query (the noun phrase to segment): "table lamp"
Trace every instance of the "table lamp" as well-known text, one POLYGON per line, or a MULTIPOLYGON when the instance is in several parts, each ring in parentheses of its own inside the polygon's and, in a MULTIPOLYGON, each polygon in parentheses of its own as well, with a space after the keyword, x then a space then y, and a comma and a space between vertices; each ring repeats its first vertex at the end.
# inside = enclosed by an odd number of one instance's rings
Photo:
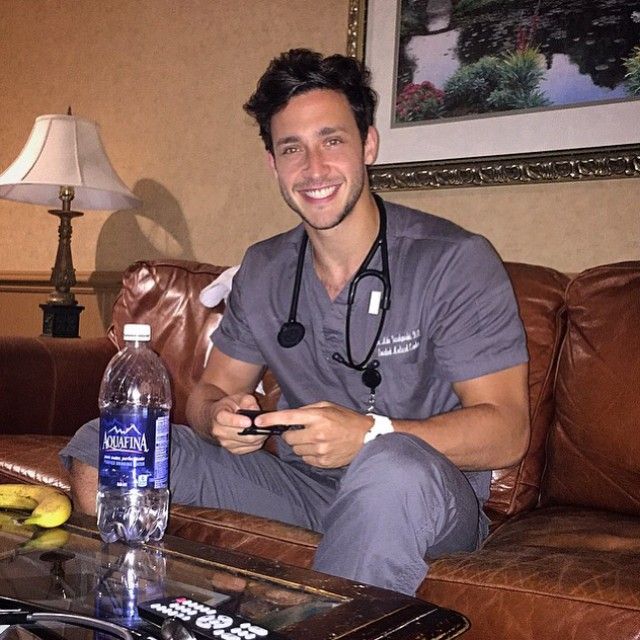
POLYGON ((43 335, 55 337, 78 337, 79 317, 84 307, 78 304, 71 289, 76 283, 71 251, 72 218, 83 215, 81 211, 71 210, 71 202, 81 209, 106 210, 128 209, 140 206, 141 202, 126 186, 115 172, 105 152, 96 123, 73 115, 70 109, 67 115, 56 114, 37 117, 28 141, 17 158, 0 176, 0 198, 21 202, 59 207, 48 211, 60 218, 58 247, 50 282, 54 287, 46 303, 39 306, 43 309, 43 335))

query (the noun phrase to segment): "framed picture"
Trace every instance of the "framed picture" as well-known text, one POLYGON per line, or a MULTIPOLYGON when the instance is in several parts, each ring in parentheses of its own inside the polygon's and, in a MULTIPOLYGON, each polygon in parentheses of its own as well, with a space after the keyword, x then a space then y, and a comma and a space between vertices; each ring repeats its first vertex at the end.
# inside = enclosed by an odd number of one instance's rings
POLYGON ((379 159, 369 168, 373 189, 390 190, 533 183, 640 176, 640 0, 382 0, 350 0, 347 49, 349 55, 362 59, 372 72, 372 84, 379 97, 376 121, 381 137, 379 159))

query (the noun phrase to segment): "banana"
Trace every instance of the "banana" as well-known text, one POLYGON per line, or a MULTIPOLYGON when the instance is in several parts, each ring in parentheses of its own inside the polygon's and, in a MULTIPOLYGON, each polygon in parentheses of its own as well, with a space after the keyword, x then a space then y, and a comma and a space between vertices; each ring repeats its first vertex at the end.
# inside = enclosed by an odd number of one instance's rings
POLYGON ((69 498, 61 491, 51 486, 18 484, 0 484, 0 508, 26 510, 31 511, 31 515, 22 521, 24 525, 35 525, 47 528, 57 527, 65 522, 71 515, 72 507, 69 498))
POLYGON ((32 536, 36 530, 35 527, 24 525, 19 521, 24 515, 24 514, 0 512, 0 531, 21 536, 32 536))
POLYGON ((61 548, 67 543, 70 537, 70 533, 64 529, 57 527, 36 532, 31 538, 20 545, 20 549, 31 550, 35 549, 42 550, 48 550, 61 548))
POLYGON ((47 551, 64 547, 70 538, 70 533, 65 529, 59 527, 43 529, 35 526, 22 524, 21 520, 24 515, 17 512, 11 513, 0 513, 0 531, 26 538, 15 547, 4 552, 0 553, 0 561, 7 559, 13 559, 22 554, 37 550, 47 551))

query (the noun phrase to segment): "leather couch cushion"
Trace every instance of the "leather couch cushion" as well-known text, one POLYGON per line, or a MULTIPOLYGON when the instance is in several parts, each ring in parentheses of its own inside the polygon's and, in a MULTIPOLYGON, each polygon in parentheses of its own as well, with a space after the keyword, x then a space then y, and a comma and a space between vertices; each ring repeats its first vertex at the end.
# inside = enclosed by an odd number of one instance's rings
POLYGON ((122 288, 113 308, 112 324, 108 336, 121 348, 124 324, 130 322, 147 323, 151 325, 151 346, 162 358, 170 374, 174 397, 172 420, 177 423, 186 423, 185 411, 188 394, 201 375, 211 332, 218 322, 224 307, 224 302, 212 310, 204 306, 198 300, 200 291, 218 277, 227 267, 186 261, 140 261, 130 266, 123 275, 122 288))
POLYGON ((173 505, 170 514, 168 533, 194 541, 243 552, 252 555, 271 559, 300 567, 310 567, 316 547, 320 539, 320 534, 302 528, 263 518, 226 510, 173 505))
POLYGON ((549 427, 553 414, 553 387, 556 364, 564 328, 564 316, 563 297, 569 278, 551 268, 515 263, 505 263, 517 297, 520 313, 525 329, 530 360, 529 365, 530 412, 531 418, 531 441, 527 454, 520 464, 510 468, 493 471, 490 498, 486 508, 494 521, 504 517, 536 506, 545 460, 545 444, 549 427))
POLYGON ((67 471, 60 462, 57 453, 65 446, 70 437, 65 436, 38 435, 0 435, 0 483, 27 483, 53 485, 67 492, 70 490, 70 479, 67 471))
POLYGON ((556 417, 550 434, 548 458, 542 497, 543 504, 585 505, 640 516, 640 438, 637 433, 640 422, 640 262, 628 262, 592 268, 578 275, 569 285, 566 294, 568 325, 566 338, 560 355, 556 391, 556 417))
POLYGON ((436 562, 418 594, 423 599, 460 612, 470 618, 471 628, 464 640, 485 640, 496 637, 525 640, 557 640, 561 638, 580 640, 600 640, 604 638, 637 640, 640 605, 637 594, 637 579, 628 571, 640 571, 637 555, 616 559, 604 558, 598 553, 579 553, 530 548, 521 550, 485 550, 448 560, 446 571, 440 571, 436 562), (630 562, 627 571, 625 559, 630 562))
POLYGON ((432 562, 428 576, 418 592, 420 596, 437 604, 457 610, 471 618, 471 630, 465 637, 483 639, 495 637, 495 630, 500 629, 500 638, 528 638, 538 640, 555 640, 559 638, 579 638, 583 640, 599 640, 603 638, 636 639, 639 627, 640 611, 640 593, 637 588, 640 571, 640 523, 636 518, 568 507, 543 508, 516 516, 492 534, 482 549, 472 554, 457 554, 432 562))
POLYGON ((616 553, 636 555, 640 560, 640 519, 604 511, 574 507, 555 506, 541 508, 515 517, 494 532, 486 541, 485 548, 504 549, 512 549, 528 547, 544 548, 551 550, 598 552, 613 557, 616 553))

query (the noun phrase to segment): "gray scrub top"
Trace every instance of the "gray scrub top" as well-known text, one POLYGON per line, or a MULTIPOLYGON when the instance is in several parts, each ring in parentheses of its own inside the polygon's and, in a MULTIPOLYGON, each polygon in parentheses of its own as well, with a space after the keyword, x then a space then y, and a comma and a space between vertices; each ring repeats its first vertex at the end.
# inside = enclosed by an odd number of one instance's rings
MULTIPOLYGON (((398 419, 421 419, 461 407, 451 383, 485 375, 528 361, 525 337, 511 285, 502 263, 487 240, 435 216, 387 202, 387 238, 392 299, 374 357, 378 359, 382 381, 376 392, 374 412, 398 419)), ((332 302, 313 268, 311 243, 307 246, 296 319, 306 327, 305 339, 293 348, 282 348, 277 341, 277 333, 289 314, 298 253, 303 235, 302 225, 249 248, 234 280, 226 311, 212 338, 222 353, 239 360, 268 366, 281 386, 280 408, 291 408, 325 400, 365 413, 370 392, 362 383, 361 374, 332 359, 334 351, 346 355, 345 338, 348 286, 332 302)), ((354 362, 363 360, 375 336, 380 317, 369 313, 370 292, 382 290, 378 278, 367 277, 360 283, 351 313, 351 343, 354 362)), ((488 497, 490 472, 466 473, 481 501, 488 497)), ((296 464, 304 464, 281 439, 280 455, 296 464)), ((371 266, 381 267, 379 250, 371 266)))

